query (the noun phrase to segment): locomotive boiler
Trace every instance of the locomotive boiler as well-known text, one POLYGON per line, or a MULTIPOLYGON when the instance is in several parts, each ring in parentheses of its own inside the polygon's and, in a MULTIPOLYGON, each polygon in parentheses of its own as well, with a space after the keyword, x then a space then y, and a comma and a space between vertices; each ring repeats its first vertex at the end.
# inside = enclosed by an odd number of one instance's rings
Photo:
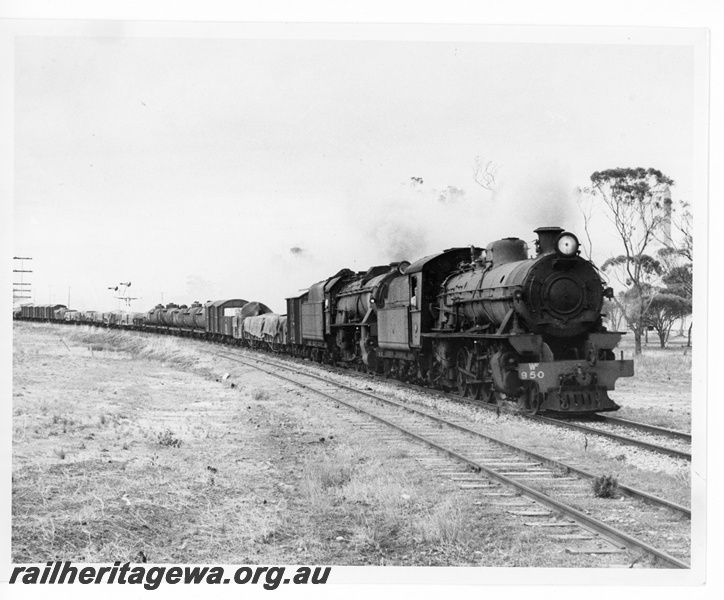
POLYGON ((528 245, 518 238, 508 238, 488 244, 484 253, 474 252, 469 263, 462 265, 443 282, 435 306, 435 326, 431 333, 437 370, 443 379, 462 393, 496 402, 511 401, 527 411, 596 412, 615 410, 619 408, 608 395, 618 377, 633 376, 633 360, 615 360, 613 349, 621 339, 622 333, 605 331, 601 320, 604 298, 612 296, 593 264, 579 256, 579 244, 576 236, 557 227, 537 228, 536 257, 528 258, 528 245))
POLYGON ((377 370, 376 348, 377 328, 377 307, 380 303, 380 295, 386 288, 386 283, 403 272, 409 266, 410 262, 404 262, 372 267, 366 272, 358 273, 350 278, 334 297, 334 309, 333 322, 331 327, 334 334, 334 351, 336 360, 357 366, 364 364, 372 370, 377 370))

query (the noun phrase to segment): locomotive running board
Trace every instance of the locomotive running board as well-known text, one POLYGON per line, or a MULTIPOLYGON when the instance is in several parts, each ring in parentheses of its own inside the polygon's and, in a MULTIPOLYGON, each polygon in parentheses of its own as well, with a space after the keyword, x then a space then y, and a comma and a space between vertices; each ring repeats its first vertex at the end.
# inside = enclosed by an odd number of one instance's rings
POLYGON ((487 334, 473 333, 458 332, 454 333, 422 333, 421 337, 436 339, 509 339, 512 337, 516 337, 516 334, 487 334))

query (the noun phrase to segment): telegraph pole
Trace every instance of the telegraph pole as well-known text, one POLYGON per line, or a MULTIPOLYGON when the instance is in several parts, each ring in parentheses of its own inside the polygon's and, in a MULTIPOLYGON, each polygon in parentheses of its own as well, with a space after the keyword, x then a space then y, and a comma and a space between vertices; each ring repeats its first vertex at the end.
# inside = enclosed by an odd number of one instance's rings
POLYGON ((31 286, 31 282, 24 282, 24 273, 31 273, 34 271, 25 269, 24 261, 33 260, 29 257, 16 257, 12 257, 14 261, 20 261, 20 269, 13 269, 13 273, 20 273, 19 282, 13 282, 13 306, 19 300, 22 304, 22 300, 31 298, 30 291, 31 293, 31 288, 25 286, 31 286))

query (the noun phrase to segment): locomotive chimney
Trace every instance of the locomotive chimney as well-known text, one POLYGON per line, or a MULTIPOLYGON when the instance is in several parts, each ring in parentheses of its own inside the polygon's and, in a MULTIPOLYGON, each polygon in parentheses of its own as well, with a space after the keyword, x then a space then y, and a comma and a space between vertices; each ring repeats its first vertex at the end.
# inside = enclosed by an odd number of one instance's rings
POLYGON ((559 227, 541 227, 535 230, 535 232, 538 236, 537 244, 538 256, 555 252, 555 243, 556 239, 564 230, 559 227))

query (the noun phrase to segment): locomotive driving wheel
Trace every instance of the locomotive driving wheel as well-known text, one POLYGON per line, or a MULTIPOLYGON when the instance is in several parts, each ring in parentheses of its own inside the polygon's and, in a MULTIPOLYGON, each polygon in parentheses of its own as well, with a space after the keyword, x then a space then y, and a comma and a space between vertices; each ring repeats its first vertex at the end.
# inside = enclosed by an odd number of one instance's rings
POLYGON ((480 384, 477 376, 478 368, 478 363, 474 353, 467 348, 463 347, 457 352, 456 363, 457 393, 461 396, 474 398, 478 398, 480 393, 480 384))

